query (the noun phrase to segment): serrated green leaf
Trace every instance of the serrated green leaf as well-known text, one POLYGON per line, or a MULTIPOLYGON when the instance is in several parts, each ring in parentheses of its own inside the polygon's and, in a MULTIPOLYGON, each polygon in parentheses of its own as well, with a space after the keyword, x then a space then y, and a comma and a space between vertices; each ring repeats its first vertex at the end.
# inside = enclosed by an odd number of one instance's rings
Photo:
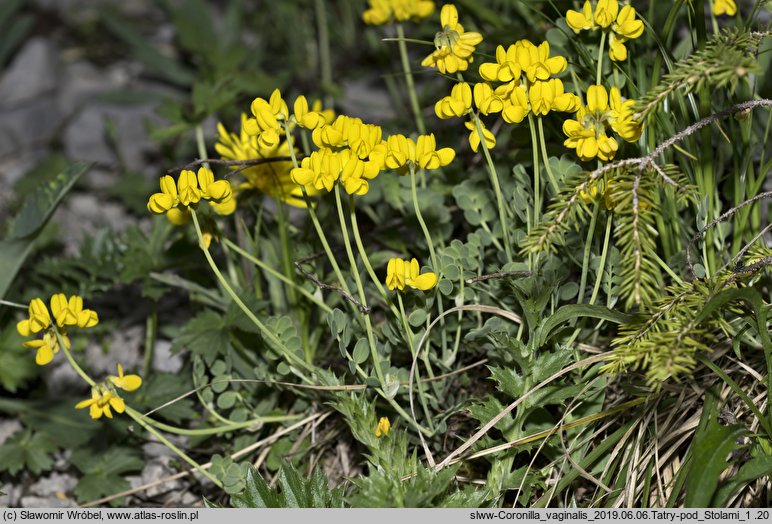
POLYGON ((36 475, 48 470, 54 465, 51 455, 57 448, 52 439, 48 436, 40 432, 34 433, 30 430, 24 430, 14 434, 0 448, 0 471, 6 471, 14 475, 24 468, 36 475))

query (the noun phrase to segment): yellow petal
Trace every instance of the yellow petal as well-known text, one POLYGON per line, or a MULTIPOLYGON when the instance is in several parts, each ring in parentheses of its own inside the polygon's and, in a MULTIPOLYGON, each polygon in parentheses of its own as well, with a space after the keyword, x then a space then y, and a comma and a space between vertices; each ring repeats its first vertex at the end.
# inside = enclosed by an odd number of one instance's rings
POLYGON ((17 323, 17 329, 18 333, 22 336, 27 337, 32 335, 30 328, 30 320, 23 320, 17 323))
POLYGON ((52 360, 54 356, 54 352, 49 345, 46 344, 39 347, 37 352, 35 360, 37 365, 42 366, 48 364, 52 360))
POLYGON ((422 274, 417 277, 412 279, 411 283, 411 287, 424 291, 432 288, 436 285, 437 281, 437 277, 435 273, 431 272, 426 273, 422 274))

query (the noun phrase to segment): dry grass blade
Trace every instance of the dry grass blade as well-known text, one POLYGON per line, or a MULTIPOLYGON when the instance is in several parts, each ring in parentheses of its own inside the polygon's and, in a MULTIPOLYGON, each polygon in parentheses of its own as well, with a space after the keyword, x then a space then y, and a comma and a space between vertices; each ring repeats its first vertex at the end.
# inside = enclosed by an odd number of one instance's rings
POLYGON ((613 352, 605 352, 598 355, 592 356, 575 363, 554 374, 532 388, 526 393, 514 402, 509 405, 495 417, 487 423, 467 441, 446 457, 443 461, 436 465, 435 469, 439 470, 447 466, 452 459, 462 454, 481 438, 497 423, 530 396, 542 388, 558 378, 574 370, 600 362, 613 355, 613 352))
MULTIPOLYGON (((281 437, 311 423, 319 423, 333 413, 328 411, 328 412, 315 413, 294 424, 276 432, 270 436, 254 443, 230 455, 230 459, 236 459, 264 446, 272 444, 281 437)), ((153 487, 177 480, 189 475, 193 475, 198 471, 194 468, 189 469, 175 474, 122 492, 88 502, 78 507, 92 507, 97 505, 104 504, 116 499, 142 492, 153 487)), ((201 469, 208 470, 212 465, 211 461, 202 465, 201 469)))

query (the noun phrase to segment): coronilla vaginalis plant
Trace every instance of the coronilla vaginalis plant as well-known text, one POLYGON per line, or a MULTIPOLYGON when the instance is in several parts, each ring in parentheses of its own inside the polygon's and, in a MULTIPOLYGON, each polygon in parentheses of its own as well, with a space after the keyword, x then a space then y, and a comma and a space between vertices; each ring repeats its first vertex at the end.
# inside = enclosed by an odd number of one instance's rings
MULTIPOLYGON (((177 111, 179 136, 158 135, 166 144, 183 144, 143 198, 142 221, 153 225, 103 240, 75 261, 63 257, 25 266, 3 299, 4 341, 16 340, 13 359, 48 367, 63 359, 82 380, 69 406, 119 459, 127 447, 150 434, 203 479, 199 491, 212 506, 633 507, 769 505, 772 440, 770 308, 770 185, 769 14, 767 2, 711 1, 434 2, 427 0, 343 1, 283 4, 270 13, 299 27, 286 45, 287 61, 256 53, 258 63, 283 68, 270 83, 235 57, 232 68, 197 40, 189 31, 203 20, 176 10, 175 27, 200 77, 191 87, 192 112, 177 111), (108 298, 126 288, 139 289, 137 310, 146 314, 144 367, 124 367, 119 347, 109 349, 117 375, 94 375, 83 346, 126 324, 126 311, 108 298), (368 77, 374 96, 390 103, 384 112, 352 102, 346 87, 353 78, 368 77), (184 362, 178 375, 156 374, 152 353, 161 337, 184 362), (700 457, 705 449, 724 445, 728 452, 700 457)), ((24 419, 25 433, 0 447, 0 457, 50 432, 38 419, 24 419)), ((9 228, 9 242, 29 237, 34 213, 23 210, 9 228)), ((186 9, 207 14, 219 7, 191 0, 186 9)), ((30 461, 7 473, 51 467, 30 461)), ((289 29, 262 19, 264 34, 289 29)), ((228 21, 237 24, 239 2, 231 2, 228 21)), ((230 34, 221 47, 249 45, 230 34)), ((110 494, 82 491, 81 503, 110 494)), ((97 450, 96 435, 76 444, 97 450)), ((0 372, 5 390, 21 386, 0 372)))

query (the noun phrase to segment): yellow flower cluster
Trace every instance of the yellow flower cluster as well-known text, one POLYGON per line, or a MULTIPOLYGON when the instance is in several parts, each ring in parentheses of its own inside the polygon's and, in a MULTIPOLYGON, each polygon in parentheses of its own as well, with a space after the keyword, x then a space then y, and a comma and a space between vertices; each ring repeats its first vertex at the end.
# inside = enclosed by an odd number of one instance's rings
POLYGON ((317 125, 312 132, 312 140, 319 149, 301 161, 301 165, 291 171, 290 175, 293 182, 314 191, 331 191, 337 181, 341 183, 348 194, 363 195, 369 191, 369 181, 376 177, 383 168, 386 146, 380 126, 364 123, 361 119, 340 115, 333 122, 317 125))
POLYGON ((74 294, 69 299, 61 293, 52 296, 50 300, 50 312, 41 298, 32 299, 28 307, 28 318, 17 323, 17 331, 21 336, 28 337, 35 335, 45 330, 42 339, 36 339, 24 342, 23 346, 36 349, 36 363, 41 366, 49 363, 60 349, 56 332, 57 327, 65 348, 70 349, 70 341, 66 333, 70 327, 89 328, 97 325, 99 320, 96 312, 83 308, 83 298, 74 294), (52 315, 55 325, 52 322, 52 315))
POLYGON ((434 133, 427 135, 421 135, 415 141, 400 134, 389 136, 386 146, 385 163, 386 168, 397 170, 400 175, 407 172, 411 164, 423 169, 432 170, 448 165, 455 158, 455 151, 448 147, 437 150, 436 141, 434 133))
POLYGON ((583 30, 590 30, 601 29, 609 34, 609 57, 615 61, 624 61, 627 57, 627 50, 624 43, 641 36, 644 28, 642 21, 637 19, 635 10, 631 5, 626 5, 620 9, 618 0, 597 0, 594 10, 590 0, 585 0, 581 13, 570 9, 566 15, 567 25, 577 34, 583 30))
POLYGON ((437 276, 434 272, 429 272, 421 274, 418 262, 415 258, 409 261, 398 258, 393 258, 388 261, 386 283, 389 290, 396 290, 403 291, 408 287, 424 291, 431 289, 437 284, 437 276))
POLYGON ((458 13, 456 7, 451 4, 447 4, 442 7, 440 15, 442 30, 436 34, 434 40, 435 50, 421 62, 421 66, 435 67, 443 74, 448 73, 453 74, 460 71, 465 71, 473 60, 473 55, 475 48, 483 39, 482 34, 475 32, 466 32, 463 27, 458 21, 458 13))
MULTIPOLYGON (((567 67, 567 60, 561 56, 550 56, 549 43, 545 41, 538 46, 527 40, 521 40, 507 47, 497 46, 495 62, 481 64, 479 68, 480 75, 485 81, 475 85, 473 90, 469 85, 463 82, 456 84, 449 95, 439 100, 435 105, 435 113, 440 119, 464 116, 472 111, 472 103, 482 115, 500 113, 505 121, 512 124, 519 123, 531 112, 537 116, 545 116, 551 111, 575 112, 581 103, 576 95, 565 92, 562 81, 552 76, 562 73, 567 67), (494 82, 500 85, 493 87, 494 82)), ((469 138, 470 146, 476 152, 481 140, 475 122, 466 122, 466 126, 471 132, 469 138)), ((495 136, 482 126, 483 138, 489 150, 495 146, 495 136)))
POLYGON ((613 159, 618 149, 618 144, 613 136, 608 136, 612 130, 623 139, 629 142, 637 141, 642 132, 642 124, 633 119, 633 112, 634 100, 628 100, 622 101, 620 93, 616 87, 611 87, 610 94, 602 85, 593 85, 588 88, 586 106, 581 106, 573 119, 566 120, 563 125, 563 130, 567 137, 563 145, 569 148, 576 149, 577 154, 581 160, 588 161, 597 158, 603 161, 608 161, 613 159))
POLYGON ((180 173, 176 185, 173 178, 167 175, 163 176, 160 181, 161 192, 151 195, 147 205, 148 210, 155 214, 164 214, 170 222, 176 225, 185 224, 190 218, 190 206, 195 207, 202 199, 207 200, 214 211, 221 215, 228 215, 234 212, 236 207, 236 200, 230 182, 223 180, 215 181, 213 172, 208 167, 201 167, 196 174, 189 170, 184 170, 180 173))
POLYGON ((717 16, 724 15, 733 16, 737 13, 737 8, 735 0, 714 0, 712 4, 712 10, 714 15, 717 16))
POLYGON ((369 0, 369 7, 363 14, 362 18, 365 23, 371 25, 383 25, 393 21, 402 22, 410 20, 417 22, 429 16, 434 12, 435 6, 434 2, 430 0, 369 0))
MULTIPOLYGON (((290 178, 292 163, 287 160, 282 161, 270 161, 260 164, 245 166, 233 166, 246 179, 246 183, 241 185, 239 189, 248 189, 253 188, 271 197, 297 207, 307 207, 301 190, 290 178)), ((274 147, 264 148, 259 145, 257 137, 248 135, 244 129, 244 124, 247 119, 246 114, 241 114, 241 126, 239 134, 228 132, 222 123, 218 123, 219 142, 215 144, 215 149, 221 158, 228 160, 245 161, 264 159, 271 159, 275 157, 286 157, 290 154, 287 142, 283 141, 274 147)))
MULTIPOLYGON (((286 157, 291 154, 285 132, 281 127, 282 123, 292 129, 296 125, 312 130, 331 122, 336 117, 333 110, 323 110, 320 101, 316 100, 310 108, 305 96, 299 96, 294 103, 294 115, 289 115, 287 103, 282 99, 280 91, 276 88, 268 100, 256 98, 251 105, 253 117, 249 118, 242 114, 240 134, 229 133, 222 124, 218 124, 219 141, 214 147, 222 159, 244 161, 286 157)), ((265 162, 245 167, 236 166, 248 182, 239 189, 254 188, 267 195, 296 207, 307 207, 301 188, 291 178, 292 163, 287 160, 265 162)), ((312 187, 307 187, 308 195, 316 195, 316 190, 312 187)))
POLYGON ((112 418, 112 410, 122 414, 125 410, 125 401, 117 394, 116 387, 129 392, 135 391, 141 386, 142 380, 138 375, 124 375, 124 371, 122 366, 118 364, 118 376, 109 376, 105 382, 93 386, 91 392, 91 398, 87 399, 76 404, 76 409, 89 408, 89 413, 92 419, 100 419, 103 415, 108 418, 112 418))

